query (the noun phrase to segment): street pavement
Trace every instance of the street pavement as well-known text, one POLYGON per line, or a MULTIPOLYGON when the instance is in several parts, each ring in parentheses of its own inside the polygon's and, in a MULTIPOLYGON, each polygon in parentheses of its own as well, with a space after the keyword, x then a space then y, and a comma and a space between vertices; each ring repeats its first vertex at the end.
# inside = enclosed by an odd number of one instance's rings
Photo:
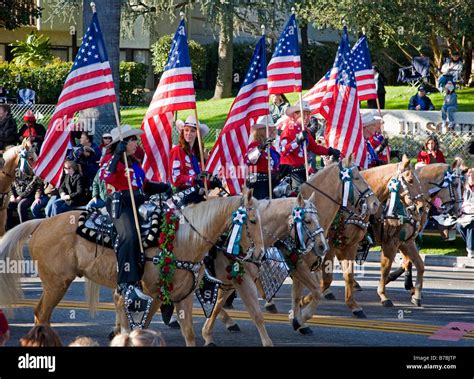
MULTIPOLYGON (((410 303, 409 293, 403 288, 403 276, 397 282, 388 284, 387 293, 395 305, 390 309, 381 306, 376 290, 379 276, 379 264, 368 262, 357 269, 356 280, 361 284, 363 291, 355 293, 355 297, 366 313, 368 319, 355 319, 344 303, 344 285, 341 272, 336 273, 332 289, 336 299, 332 301, 323 299, 318 307, 316 315, 308 324, 315 334, 305 337, 294 332, 288 320, 291 301, 291 280, 287 279, 275 298, 278 314, 264 313, 268 332, 275 346, 286 347, 306 346, 321 347, 325 346, 342 347, 371 346, 379 347, 400 346, 461 347, 474 346, 474 269, 454 267, 426 267, 422 306, 417 307, 410 303), (430 338, 436 331, 452 322, 473 323, 473 331, 457 341, 439 340, 430 338)), ((52 317, 52 325, 58 332, 64 344, 68 344, 77 336, 90 336, 97 340, 101 346, 108 346, 108 335, 114 326, 115 316, 112 304, 111 289, 101 288, 101 304, 97 316, 92 319, 84 301, 84 279, 77 279, 71 286, 64 299, 55 310, 52 317)), ((234 310, 230 312, 242 331, 235 333, 228 332, 222 322, 216 321, 214 337, 217 346, 261 346, 260 338, 241 301, 238 297, 234 302, 234 310)), ((10 322, 12 337, 6 346, 18 346, 18 341, 33 325, 33 308, 42 292, 40 278, 24 278, 22 285, 26 298, 20 302, 10 322)), ((168 346, 185 346, 179 329, 172 329, 162 323, 161 316, 156 314, 150 326, 161 332, 168 346)), ((199 304, 195 299, 193 314, 193 319, 198 346, 203 346, 204 341, 200 335, 204 320, 199 304)))

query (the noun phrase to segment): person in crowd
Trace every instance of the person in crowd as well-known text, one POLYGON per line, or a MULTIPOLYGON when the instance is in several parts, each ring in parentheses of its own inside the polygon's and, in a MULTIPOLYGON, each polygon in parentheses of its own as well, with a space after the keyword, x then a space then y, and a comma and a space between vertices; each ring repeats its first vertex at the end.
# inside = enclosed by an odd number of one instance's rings
POLYGON ((25 336, 20 339, 20 347, 63 347, 61 340, 59 336, 53 328, 48 325, 42 324, 38 324, 33 327, 25 336))
POLYGON ((6 104, 0 104, 0 152, 3 152, 8 146, 17 144, 18 138, 18 134, 17 125, 11 113, 11 109, 10 105, 6 104))
POLYGON ((77 338, 68 345, 68 347, 98 347, 100 346, 98 342, 96 340, 89 337, 82 336, 78 336, 77 338))
POLYGON ((92 198, 87 205, 88 210, 95 208, 102 208, 106 206, 107 190, 105 181, 101 179, 101 174, 99 169, 93 181, 92 186, 92 198))
POLYGON ((418 155, 417 160, 420 163, 426 164, 439 163, 446 163, 445 158, 442 152, 439 147, 438 139, 434 136, 431 136, 425 141, 424 148, 418 155))
POLYGON ((442 118, 444 126, 453 129, 454 127, 454 114, 458 108, 457 99, 457 95, 455 91, 455 87, 453 81, 448 81, 444 87, 445 91, 445 95, 443 105, 441 109, 442 118))
MULTIPOLYGON (((143 274, 143 266, 140 262, 140 235, 137 233, 131 198, 132 195, 137 209, 145 202, 145 191, 151 194, 171 191, 168 183, 158 183, 146 181, 143 168, 134 156, 137 144, 137 137, 144 132, 139 129, 134 129, 128 125, 124 125, 119 128, 111 129, 112 140, 110 146, 110 153, 103 158, 100 178, 105 181, 107 192, 106 206, 118 235, 118 240, 116 247, 118 269, 117 280, 117 293, 123 296, 125 311, 129 316, 136 315, 145 315, 145 311, 150 307, 153 299, 142 291, 141 284, 141 278, 143 274), (130 180, 133 192, 129 191, 129 180, 130 180), (129 171, 125 172, 128 165, 129 171)), ((132 327, 143 327, 146 319, 141 318, 132 327)))
POLYGON ((325 155, 334 156, 337 160, 340 155, 340 151, 331 147, 324 147, 317 144, 311 134, 308 132, 306 127, 310 120, 310 109, 307 102, 303 100, 303 114, 302 116, 299 102, 293 106, 288 107, 286 111, 287 119, 282 127, 283 131, 280 137, 281 160, 280 171, 281 177, 291 174, 291 184, 293 189, 297 189, 306 180, 305 165, 304 148, 305 142, 308 151, 318 155, 325 155))
POLYGON ((466 243, 466 250, 469 258, 474 260, 474 168, 470 168, 466 174, 466 179, 464 189, 462 206, 461 207, 462 216, 457 219, 457 228, 462 237, 466 243))
POLYGON ((150 329, 137 329, 128 333, 124 333, 116 335, 112 340, 110 344, 111 347, 165 347, 166 344, 160 332, 150 329))
POLYGON ((390 154, 389 139, 385 137, 382 131, 383 119, 379 115, 375 115, 371 112, 362 114, 362 121, 364 138, 366 139, 368 155, 368 166, 369 168, 389 163, 390 161, 390 154))
POLYGON ((36 96, 36 92, 31 88, 33 87, 31 83, 27 83, 25 88, 20 89, 18 92, 18 103, 24 105, 31 106, 35 104, 36 96))
POLYGON ((41 147, 45 137, 46 131, 44 126, 36 122, 36 117, 32 110, 27 110, 23 117, 24 123, 19 131, 19 142, 21 143, 25 138, 29 138, 36 153, 39 154, 41 147))
POLYGON ((10 337, 10 333, 8 321, 5 315, 1 309, 0 310, 0 347, 5 346, 10 337))
POLYGON ((446 85, 449 81, 456 83, 460 78, 462 73, 463 67, 463 63, 460 55, 458 51, 453 51, 450 58, 448 58, 441 68, 441 75, 438 80, 438 88, 441 93, 446 85))
POLYGON ((64 164, 64 174, 65 174, 59 189, 59 199, 52 200, 51 206, 48 202, 46 217, 52 217, 64 212, 68 211, 75 207, 86 205, 88 201, 86 191, 86 180, 82 174, 81 174, 79 165, 75 162, 71 160, 66 160, 64 164))
POLYGON ((93 137, 88 133, 84 131, 81 134, 79 143, 72 151, 67 158, 78 163, 81 167, 81 171, 84 176, 86 180, 87 189, 89 189, 99 168, 99 163, 101 156, 101 151, 98 145, 93 142, 93 137))
MULTIPOLYGON (((385 77, 377 65, 374 64, 373 66, 375 82, 376 87, 377 97, 379 101, 380 109, 385 109, 385 98, 386 92, 385 85, 386 81, 385 77)), ((367 104, 369 109, 378 109, 377 105, 377 101, 374 99, 368 99, 367 104)))
POLYGON ((418 89, 418 93, 410 98, 408 109, 411 110, 423 111, 434 110, 435 108, 431 100, 426 94, 426 90, 425 86, 421 85, 418 89))
POLYGON ((108 152, 107 146, 109 145, 112 139, 112 135, 109 133, 104 133, 102 136, 100 146, 99 144, 99 148, 101 151, 101 157, 105 156, 108 152))
POLYGON ((253 188, 253 194, 256 199, 264 199, 269 198, 268 163, 267 147, 270 147, 270 167, 272 179, 272 188, 275 187, 279 170, 280 155, 273 145, 273 141, 277 134, 272 118, 267 116, 261 116, 253 126, 252 124, 251 141, 245 159, 246 163, 249 167, 248 171, 249 173, 246 184, 248 188, 253 188), (267 140, 266 131, 266 126, 268 122, 269 137, 267 140))
POLYGON ((30 209, 34 218, 44 218, 47 214, 51 212, 50 208, 54 202, 59 196, 59 192, 57 188, 52 185, 52 184, 45 182, 42 187, 41 186, 35 195, 35 199, 30 209), (42 210, 45 209, 44 215, 42 210))
POLYGON ((279 119, 285 115, 286 108, 287 109, 290 105, 290 104, 288 100, 285 95, 286 94, 272 94, 271 99, 270 114, 274 124, 276 124, 279 119))
POLYGON ((11 191, 10 202, 7 209, 7 229, 11 229, 15 226, 14 217, 14 211, 18 211, 19 222, 22 223, 28 220, 28 210, 32 205, 34 203, 36 194, 41 190, 43 184, 40 178, 34 175, 32 168, 36 160, 36 153, 31 149, 25 156, 19 159, 25 159, 26 163, 24 169, 17 168, 15 172, 15 179, 12 185, 11 191))

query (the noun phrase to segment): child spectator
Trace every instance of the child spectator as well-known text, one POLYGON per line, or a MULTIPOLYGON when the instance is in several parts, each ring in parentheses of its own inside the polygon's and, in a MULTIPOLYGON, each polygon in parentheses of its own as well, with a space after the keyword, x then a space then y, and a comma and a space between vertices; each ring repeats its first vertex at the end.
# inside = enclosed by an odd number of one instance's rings
POLYGON ((457 95, 455 92, 455 87, 453 81, 448 81, 444 87, 445 91, 444 103, 441 110, 444 127, 448 127, 453 130, 454 127, 454 114, 457 110, 457 95))
POLYGON ((117 335, 113 338, 110 344, 111 347, 162 347, 166 346, 165 342, 161 335, 161 333, 150 329, 136 329, 129 333, 125 333, 117 335))
POLYGON ((40 324, 33 327, 25 336, 20 339, 20 347, 62 347, 62 343, 58 335, 49 325, 40 324))
POLYGON ((79 336, 72 342, 67 346, 72 347, 100 347, 99 343, 95 340, 89 337, 81 336, 79 336))

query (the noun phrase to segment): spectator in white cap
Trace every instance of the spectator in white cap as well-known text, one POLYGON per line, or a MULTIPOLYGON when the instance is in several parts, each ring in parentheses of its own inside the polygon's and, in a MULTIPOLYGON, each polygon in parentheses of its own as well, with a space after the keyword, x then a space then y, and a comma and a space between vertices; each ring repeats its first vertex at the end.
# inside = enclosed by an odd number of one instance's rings
POLYGON ((270 147, 270 166, 272 178, 272 189, 276 184, 277 175, 279 171, 280 155, 273 145, 273 142, 277 134, 276 129, 271 116, 260 116, 257 121, 252 127, 251 136, 252 141, 249 146, 245 159, 246 163, 249 167, 247 180, 246 184, 248 188, 253 188, 253 194, 255 198, 260 199, 269 198, 268 163, 267 147, 270 147), (269 131, 269 138, 267 138, 266 129, 267 124, 269 131))
POLYGON ((280 169, 281 176, 291 175, 291 182, 293 190, 298 188, 306 179, 304 149, 304 143, 306 142, 308 152, 312 152, 317 155, 325 155, 334 156, 337 160, 340 155, 340 151, 331 147, 327 148, 321 145, 317 144, 312 136, 307 130, 307 126, 310 120, 311 111, 307 101, 303 101, 302 108, 298 102, 293 106, 288 107, 286 111, 287 118, 281 128, 283 131, 280 137, 281 162, 280 169), (301 113, 301 108, 303 109, 303 116, 301 113))

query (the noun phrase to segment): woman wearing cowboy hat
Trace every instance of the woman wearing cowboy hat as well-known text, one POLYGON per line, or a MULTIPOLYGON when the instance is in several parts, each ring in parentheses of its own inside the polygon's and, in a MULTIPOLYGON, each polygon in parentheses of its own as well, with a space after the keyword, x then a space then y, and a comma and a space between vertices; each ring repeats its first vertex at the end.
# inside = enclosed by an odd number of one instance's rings
POLYGON ((303 101, 303 118, 302 116, 299 102, 294 105, 287 108, 286 113, 288 118, 283 124, 281 128, 283 131, 280 137, 281 161, 281 167, 280 172, 283 177, 291 173, 292 185, 294 189, 302 184, 306 180, 305 173, 304 142, 306 141, 308 151, 312 152, 317 155, 326 155, 333 156, 337 159, 340 155, 340 151, 331 147, 327 148, 317 144, 311 134, 306 131, 303 125, 308 125, 310 118, 310 110, 308 102, 303 101))
MULTIPOLYGON (((112 139, 109 145, 111 153, 106 155, 103 159, 103 164, 101 170, 101 178, 105 181, 108 196, 106 201, 107 207, 118 235, 118 243, 116 247, 118 266, 118 293, 130 299, 141 299, 151 303, 152 299, 141 291, 140 281, 143 273, 143 268, 140 264, 140 251, 139 238, 136 229, 124 158, 124 153, 126 153, 135 204, 137 208, 145 201, 144 188, 151 193, 166 192, 170 190, 169 185, 164 183, 155 183, 146 181, 145 173, 139 162, 134 156, 137 146, 137 138, 144 132, 139 129, 134 129, 128 125, 122 125, 120 135, 117 127, 111 130, 112 139)), ((132 301, 128 303, 130 312, 139 311, 144 306, 139 302, 132 301)))
POLYGON ((249 173, 246 185, 249 188, 253 188, 253 194, 255 198, 260 199, 269 198, 268 171, 268 163, 267 146, 270 146, 270 163, 272 179, 272 188, 276 185, 277 175, 279 171, 280 155, 272 143, 277 134, 276 129, 271 116, 261 116, 252 127, 251 137, 252 141, 249 146, 245 161, 249 168, 249 173), (269 139, 266 138, 266 126, 267 122, 269 130, 269 139))
POLYGON ((362 113, 361 121, 362 119, 363 135, 366 141, 368 154, 368 168, 389 163, 390 152, 390 148, 388 145, 388 138, 385 138, 381 131, 383 120, 380 116, 374 115, 372 112, 362 113))
MULTIPOLYGON (((171 149, 170 154, 170 173, 171 183, 178 191, 182 191, 194 186, 203 187, 203 180, 207 180, 206 175, 201 166, 201 158, 197 138, 197 126, 195 117, 190 115, 184 123, 179 119, 176 124, 180 132, 178 144, 171 149)), ((200 132, 202 137, 206 136, 210 132, 207 124, 199 123, 200 132)), ((211 187, 220 186, 220 182, 217 178, 213 178, 208 182, 211 187)), ((202 195, 198 194, 195 198, 187 200, 189 202, 198 202, 203 200, 202 195)))

